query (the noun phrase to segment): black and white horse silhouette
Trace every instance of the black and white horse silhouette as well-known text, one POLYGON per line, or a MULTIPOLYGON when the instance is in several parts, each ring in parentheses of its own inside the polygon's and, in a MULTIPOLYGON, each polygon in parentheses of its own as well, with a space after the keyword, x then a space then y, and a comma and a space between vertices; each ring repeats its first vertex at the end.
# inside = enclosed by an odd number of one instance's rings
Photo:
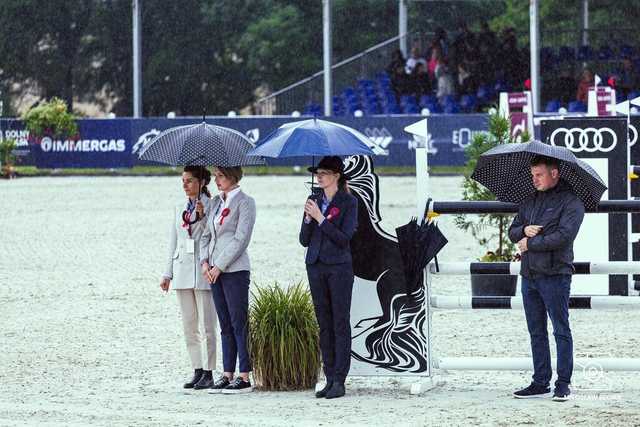
POLYGON ((425 294, 423 286, 407 287, 397 238, 383 230, 380 225, 378 176, 374 173, 373 164, 368 156, 351 156, 345 160, 345 173, 350 177, 349 184, 352 194, 358 198, 358 228, 351 242, 354 272, 356 277, 352 302, 352 356, 359 361, 395 372, 418 373, 428 371, 427 351, 429 347, 424 329, 426 320, 425 294), (379 303, 378 307, 369 306, 372 299, 365 296, 375 294, 379 303))

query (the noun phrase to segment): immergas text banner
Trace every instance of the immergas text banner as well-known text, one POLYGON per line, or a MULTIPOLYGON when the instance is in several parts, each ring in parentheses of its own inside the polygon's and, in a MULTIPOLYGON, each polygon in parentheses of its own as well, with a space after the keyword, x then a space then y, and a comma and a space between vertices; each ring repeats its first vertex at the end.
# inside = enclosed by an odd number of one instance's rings
MULTIPOLYGON (((200 118, 181 118, 173 119, 159 118, 139 119, 118 118, 114 119, 79 119, 79 138, 75 140, 46 137, 35 140, 18 120, 0 120, 0 137, 18 140, 16 153, 19 157, 19 163, 34 165, 40 168, 127 168, 140 164, 150 164, 137 159, 140 149, 165 129, 175 126, 199 123, 200 118)), ((413 166, 415 162, 415 148, 417 143, 412 136, 404 131, 405 127, 424 119, 420 116, 381 116, 356 118, 332 118, 331 120, 354 128, 368 136, 385 154, 374 158, 375 165, 400 166, 413 166)), ((487 128, 487 116, 482 114, 460 115, 438 115, 429 117, 429 163, 435 166, 459 166, 465 163, 464 149, 477 133, 485 132, 487 128)), ((254 143, 261 140, 284 123, 307 118, 277 117, 213 117, 207 119, 207 123, 233 128, 245 134, 254 143)), ((310 159, 291 158, 287 159, 266 159, 269 165, 302 165, 310 159)))

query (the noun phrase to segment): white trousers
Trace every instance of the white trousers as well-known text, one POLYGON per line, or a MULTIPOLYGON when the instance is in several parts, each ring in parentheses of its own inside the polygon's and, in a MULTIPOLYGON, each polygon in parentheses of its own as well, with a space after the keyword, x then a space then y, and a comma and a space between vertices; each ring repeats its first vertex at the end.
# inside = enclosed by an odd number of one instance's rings
POLYGON ((187 348, 193 369, 216 370, 216 352, 217 316, 213 302, 211 290, 185 289, 178 289, 176 292, 182 316, 184 333, 187 348), (204 340, 207 358, 207 364, 203 366, 202 350, 204 340), (204 335, 201 333, 204 329, 204 335))

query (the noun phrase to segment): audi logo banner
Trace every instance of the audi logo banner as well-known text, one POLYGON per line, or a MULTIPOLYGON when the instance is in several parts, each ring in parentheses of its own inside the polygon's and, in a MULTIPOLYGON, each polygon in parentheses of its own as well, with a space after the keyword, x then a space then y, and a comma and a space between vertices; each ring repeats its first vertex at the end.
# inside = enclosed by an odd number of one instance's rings
MULTIPOLYGON (((542 120, 540 132, 541 140, 551 145, 565 147, 570 150, 578 157, 586 161, 599 172, 608 187, 607 198, 611 200, 626 200, 628 196, 627 186, 628 180, 627 121, 626 117, 580 117, 573 118, 542 120)), ((584 221, 574 247, 576 257, 582 259, 588 256, 590 261, 597 260, 626 261, 628 254, 628 233, 627 214, 609 214, 607 218, 603 215, 587 216, 584 221), (599 244, 604 230, 608 231, 608 247, 599 244)), ((628 276, 622 275, 609 276, 608 295, 628 295, 628 276)), ((595 277, 584 279, 576 279, 577 288, 581 282, 603 280, 595 277)))

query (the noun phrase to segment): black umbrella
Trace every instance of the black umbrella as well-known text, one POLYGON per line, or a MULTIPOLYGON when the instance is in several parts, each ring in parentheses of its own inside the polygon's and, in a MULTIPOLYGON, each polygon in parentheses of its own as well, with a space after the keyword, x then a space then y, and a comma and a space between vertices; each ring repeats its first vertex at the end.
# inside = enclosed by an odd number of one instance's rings
POLYGON ((253 145, 245 135, 233 129, 208 124, 204 122, 198 124, 174 127, 162 132, 139 151, 139 159, 159 162, 174 166, 183 165, 212 165, 226 167, 266 164, 261 156, 253 156, 247 155, 248 151, 253 149, 253 145))
POLYGON ((396 231, 401 257, 403 261, 407 293, 411 293, 417 288, 422 285, 422 274, 424 269, 427 265, 439 252, 448 242, 446 238, 433 221, 424 221, 418 226, 416 218, 413 218, 406 224, 395 229, 396 231))
POLYGON ((572 188, 587 209, 596 207, 607 187, 594 169, 585 162, 577 158, 571 151, 564 147, 552 146, 535 140, 527 143, 512 143, 499 145, 482 154, 479 158, 471 177, 491 191, 499 201, 520 203, 530 195, 536 191, 532 181, 530 170, 530 161, 537 156, 546 156, 558 160, 559 166, 560 178, 565 180, 572 188))
MULTIPOLYGON (((154 161, 174 166, 189 165, 205 166, 210 165, 225 167, 264 164, 264 158, 253 156, 247 156, 247 152, 254 147, 247 137, 238 131, 229 128, 208 124, 204 122, 198 124, 174 127, 164 131, 154 138, 139 151, 139 158, 143 160, 154 161)), ((197 222, 200 218, 199 213, 191 222, 185 212, 182 219, 189 224, 197 222)), ((201 182, 198 197, 199 201, 202 184, 201 182)))

